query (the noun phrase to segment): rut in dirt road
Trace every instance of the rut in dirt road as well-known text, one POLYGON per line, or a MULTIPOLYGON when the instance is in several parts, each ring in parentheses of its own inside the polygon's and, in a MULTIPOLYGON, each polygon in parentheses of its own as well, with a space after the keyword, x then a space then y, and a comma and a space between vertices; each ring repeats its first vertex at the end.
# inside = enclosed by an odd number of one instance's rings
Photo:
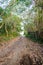
POLYGON ((0 49, 0 65, 43 65, 43 47, 40 46, 40 44, 33 42, 31 40, 24 37, 19 37, 15 42, 14 40, 10 42, 10 43, 7 47, 0 49))

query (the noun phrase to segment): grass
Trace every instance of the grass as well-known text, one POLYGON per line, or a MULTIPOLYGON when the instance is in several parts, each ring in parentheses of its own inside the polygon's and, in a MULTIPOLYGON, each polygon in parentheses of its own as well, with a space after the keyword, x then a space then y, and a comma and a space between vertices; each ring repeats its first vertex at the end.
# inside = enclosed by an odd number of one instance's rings
POLYGON ((27 33, 26 37, 31 39, 32 41, 37 42, 41 44, 43 44, 43 39, 34 37, 32 36, 34 35, 28 34, 27 33))
POLYGON ((6 34, 0 34, 0 42, 5 41, 11 40, 12 39, 20 35, 18 35, 18 34, 14 32, 15 33, 9 33, 8 37, 6 34))

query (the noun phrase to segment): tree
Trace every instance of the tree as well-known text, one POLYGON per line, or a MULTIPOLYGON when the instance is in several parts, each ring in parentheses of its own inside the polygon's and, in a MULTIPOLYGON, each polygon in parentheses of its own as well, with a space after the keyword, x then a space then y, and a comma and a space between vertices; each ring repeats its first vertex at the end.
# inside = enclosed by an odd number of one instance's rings
MULTIPOLYGON (((19 35, 19 33, 21 30, 21 23, 20 25, 21 21, 21 20, 22 19, 17 16, 12 14, 12 10, 11 12, 9 8, 10 6, 9 5, 4 9, 0 8, 0 18, 2 18, 2 20, 0 20, 0 34, 6 34, 8 38, 9 34, 13 35, 12 34, 16 33, 16 35, 19 35), (8 6, 9 6, 9 7, 8 8, 8 6)), ((12 3, 12 2, 11 1, 11 3, 12 3)))
POLYGON ((41 33, 43 32, 43 0, 39 1, 41 0, 36 0, 35 3, 36 10, 36 14, 34 19, 34 23, 35 22, 38 33, 38 37, 39 35, 40 37, 43 38, 43 34, 42 33, 42 37, 41 37, 41 33))
POLYGON ((43 7, 42 3, 43 5, 43 0, 39 1, 41 0, 34 0, 35 6, 33 4, 32 10, 31 8, 28 14, 27 19, 24 21, 27 22, 23 25, 25 25, 25 33, 28 37, 29 34, 27 33, 30 32, 31 33, 32 31, 32 33, 35 32, 35 35, 36 39, 42 38, 43 40, 43 7))

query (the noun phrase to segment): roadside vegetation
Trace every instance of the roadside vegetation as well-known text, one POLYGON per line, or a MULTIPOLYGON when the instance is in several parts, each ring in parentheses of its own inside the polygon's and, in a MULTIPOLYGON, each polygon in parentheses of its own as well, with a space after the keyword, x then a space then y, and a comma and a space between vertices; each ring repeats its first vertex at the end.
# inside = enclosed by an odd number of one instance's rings
MULTIPOLYGON (((4 40, 8 40, 15 37, 20 35, 20 33, 19 33, 21 30, 21 21, 22 19, 15 15, 13 15, 11 10, 12 10, 10 7, 10 6, 8 6, 4 9, 0 7, 0 41, 4 40), (10 9, 9 10, 9 8, 10 8, 10 9)), ((11 4, 10 5, 13 3, 11 1, 11 4)))
POLYGON ((24 28, 25 26, 25 35, 30 38, 34 41, 40 42, 41 43, 42 42, 43 44, 43 0, 39 1, 41 0, 34 0, 34 3, 32 8, 29 12, 28 18, 25 20, 27 20, 27 24, 26 22, 24 28))
MULTIPOLYGON (((43 42, 43 0, 39 1, 41 0, 11 0, 8 5, 4 7, 0 7, 0 41, 2 39, 6 39, 4 40, 9 39, 20 35, 21 30, 22 31, 21 27, 22 29, 21 23, 22 21, 24 29, 23 32, 24 30, 24 35, 27 37, 31 38, 32 40, 37 41, 43 42)), ((1 4, 3 4, 5 2, 7 2, 2 0, 1 4)), ((6 4, 7 4, 8 3, 6 3, 6 4)))

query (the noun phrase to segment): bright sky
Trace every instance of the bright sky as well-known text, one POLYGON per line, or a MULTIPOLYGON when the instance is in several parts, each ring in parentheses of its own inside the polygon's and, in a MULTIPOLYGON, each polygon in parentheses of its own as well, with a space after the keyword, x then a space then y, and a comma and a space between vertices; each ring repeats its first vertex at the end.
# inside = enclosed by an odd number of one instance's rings
POLYGON ((10 0, 0 0, 0 7, 4 8, 3 9, 9 4, 10 0))

